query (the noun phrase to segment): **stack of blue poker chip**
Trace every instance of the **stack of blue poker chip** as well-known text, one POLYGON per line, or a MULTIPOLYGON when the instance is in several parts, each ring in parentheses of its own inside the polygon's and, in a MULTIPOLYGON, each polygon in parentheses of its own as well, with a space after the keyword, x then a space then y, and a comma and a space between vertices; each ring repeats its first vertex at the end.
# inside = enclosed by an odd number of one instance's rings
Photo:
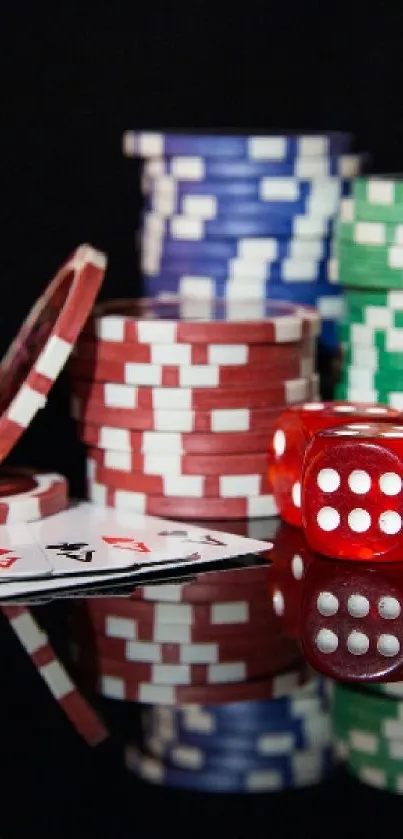
POLYGON ((125 765, 140 778, 157 784, 185 789, 214 792, 271 792, 317 784, 324 780, 335 766, 328 701, 321 680, 315 679, 310 684, 287 697, 263 701, 234 703, 225 705, 169 707, 152 705, 143 712, 143 736, 141 744, 129 744, 125 750, 125 765))
POLYGON ((350 136, 339 132, 309 135, 292 134, 255 136, 244 134, 147 133, 133 131, 124 136, 125 155, 143 158, 142 186, 145 200, 142 227, 139 237, 144 295, 154 297, 174 294, 187 298, 208 300, 216 297, 238 299, 281 299, 317 306, 322 314, 322 344, 333 350, 338 344, 337 325, 343 313, 342 292, 331 272, 333 222, 338 210, 340 199, 350 193, 350 180, 360 172, 363 161, 359 156, 349 154, 350 136))

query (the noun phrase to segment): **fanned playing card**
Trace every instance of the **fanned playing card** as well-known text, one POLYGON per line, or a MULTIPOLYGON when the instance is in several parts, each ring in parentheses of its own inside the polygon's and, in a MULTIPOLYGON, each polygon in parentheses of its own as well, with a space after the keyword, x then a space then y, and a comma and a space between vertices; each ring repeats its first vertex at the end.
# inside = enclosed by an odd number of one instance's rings
POLYGON ((0 597, 2 601, 14 598, 29 600, 39 594, 54 597, 61 593, 66 596, 69 590, 82 589, 83 596, 89 589, 94 594, 98 585, 101 589, 108 583, 140 585, 153 580, 168 577, 179 581, 181 577, 207 570, 233 558, 245 557, 270 551, 272 543, 230 534, 201 527, 103 507, 80 501, 62 513, 25 525, 0 527, 0 597))

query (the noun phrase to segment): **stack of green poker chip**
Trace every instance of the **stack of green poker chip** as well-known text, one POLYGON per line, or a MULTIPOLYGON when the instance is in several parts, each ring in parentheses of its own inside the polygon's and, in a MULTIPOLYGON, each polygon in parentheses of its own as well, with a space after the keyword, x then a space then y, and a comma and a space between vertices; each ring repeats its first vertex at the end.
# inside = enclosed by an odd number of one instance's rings
POLYGON ((396 683, 394 696, 388 690, 392 685, 376 685, 366 686, 365 690, 353 686, 338 683, 333 686, 332 711, 334 734, 337 750, 343 760, 348 771, 363 783, 398 794, 403 794, 403 683, 396 683))
POLYGON ((381 177, 369 176, 354 179, 351 199, 343 201, 336 231, 336 249, 338 268, 338 280, 345 288, 344 318, 340 327, 340 336, 344 353, 344 368, 335 393, 335 398, 360 402, 381 402, 403 411, 403 177, 381 177))

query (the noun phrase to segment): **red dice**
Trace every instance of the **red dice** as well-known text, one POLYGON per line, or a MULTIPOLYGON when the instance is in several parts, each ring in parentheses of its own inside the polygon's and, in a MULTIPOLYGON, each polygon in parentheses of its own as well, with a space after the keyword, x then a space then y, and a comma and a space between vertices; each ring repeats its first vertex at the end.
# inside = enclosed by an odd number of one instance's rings
POLYGON ((291 525, 302 526, 301 507, 301 478, 303 461, 306 448, 314 434, 322 430, 353 422, 363 423, 373 419, 394 422, 399 421, 401 414, 388 406, 341 402, 327 403, 313 402, 299 406, 293 406, 280 415, 270 436, 269 449, 269 477, 281 517, 291 525))
POLYGON ((302 481, 302 515, 306 538, 314 551, 337 559, 368 560, 375 562, 403 561, 403 426, 396 426, 389 423, 370 423, 344 426, 323 431, 314 436, 305 453, 302 481))
POLYGON ((307 569, 313 558, 313 553, 306 541, 302 531, 282 522, 273 540, 273 548, 270 554, 272 564, 268 571, 268 585, 274 611, 279 618, 281 626, 289 637, 299 639, 300 631, 300 616, 304 579, 307 569))
POLYGON ((403 576, 400 567, 395 564, 373 565, 369 563, 351 564, 315 557, 306 572, 300 617, 301 631, 300 638, 306 660, 318 671, 331 678, 354 681, 397 681, 403 678, 403 576))

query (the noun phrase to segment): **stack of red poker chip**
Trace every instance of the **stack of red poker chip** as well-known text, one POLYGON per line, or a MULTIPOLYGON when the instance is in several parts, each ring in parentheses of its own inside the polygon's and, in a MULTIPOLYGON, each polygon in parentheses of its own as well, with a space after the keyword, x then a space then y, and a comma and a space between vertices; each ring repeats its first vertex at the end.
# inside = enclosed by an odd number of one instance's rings
POLYGON ((171 300, 112 301, 98 307, 88 322, 71 365, 73 413, 78 422, 80 439, 88 446, 88 492, 92 501, 147 514, 185 519, 231 519, 262 518, 278 513, 268 476, 267 439, 271 426, 286 405, 306 402, 317 396, 317 377, 315 373, 315 339, 320 324, 316 311, 288 304, 256 301, 216 301, 214 316, 210 300, 208 317, 204 317, 203 302, 176 298, 171 300))
POLYGON ((283 634, 272 606, 268 586, 269 567, 262 566, 244 570, 204 574, 190 583, 146 586, 135 590, 130 597, 107 597, 88 600, 76 608, 72 633, 74 660, 86 685, 105 698, 121 701, 168 705, 201 703, 208 704, 250 701, 288 694, 305 681, 308 675, 297 643, 283 634))

